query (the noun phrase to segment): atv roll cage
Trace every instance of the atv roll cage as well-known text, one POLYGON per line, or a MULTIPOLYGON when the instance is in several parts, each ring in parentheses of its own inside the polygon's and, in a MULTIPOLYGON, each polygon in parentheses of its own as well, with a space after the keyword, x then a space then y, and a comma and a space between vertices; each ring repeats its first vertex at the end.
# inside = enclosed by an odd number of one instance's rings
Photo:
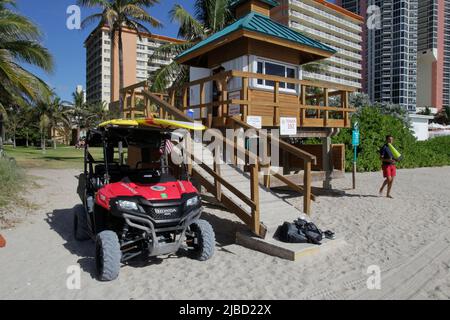
POLYGON ((79 241, 94 237, 96 241, 96 261, 99 278, 103 280, 111 280, 117 277, 120 265, 139 255, 154 256, 176 253, 183 245, 194 258, 201 260, 209 259, 214 251, 214 231, 208 222, 200 219, 202 208, 201 199, 197 189, 190 183, 186 163, 174 164, 169 151, 176 149, 171 141, 172 131, 159 127, 151 127, 107 125, 89 131, 86 139, 84 159, 84 175, 82 199, 84 204, 74 216, 74 228, 75 236, 79 241), (102 146, 103 160, 95 159, 90 151, 93 146, 102 146))

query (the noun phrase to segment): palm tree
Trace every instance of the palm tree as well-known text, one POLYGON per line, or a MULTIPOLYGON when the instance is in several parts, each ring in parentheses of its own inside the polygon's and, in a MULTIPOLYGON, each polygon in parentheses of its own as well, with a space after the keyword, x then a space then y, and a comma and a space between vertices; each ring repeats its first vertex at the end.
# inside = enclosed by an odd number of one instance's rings
POLYGON ((87 105, 86 111, 86 115, 85 124, 87 128, 92 128, 105 121, 110 119, 110 112, 107 110, 106 105, 104 102, 99 102, 93 104, 87 105))
POLYGON ((39 44, 41 38, 41 34, 38 28, 30 21, 26 18, 12 10, 15 6, 15 0, 0 0, 0 111, 0 150, 3 146, 6 111, 7 106, 12 105, 18 105, 23 106, 30 100, 36 100, 50 92, 47 85, 39 78, 21 66, 20 63, 26 63, 39 67, 45 71, 50 72, 53 67, 52 57, 47 50, 39 44))
POLYGON ((70 127, 70 121, 69 116, 70 110, 66 102, 62 101, 59 97, 53 96, 48 107, 47 111, 47 115, 49 122, 49 128, 54 149, 56 149, 56 139, 55 139, 58 128, 65 128, 70 127))
POLYGON ((40 131, 41 135, 41 148, 45 153, 46 145, 47 135, 50 131, 50 135, 54 149, 56 149, 56 142, 55 138, 56 134, 56 129, 60 126, 70 126, 69 113, 70 115, 71 110, 66 103, 62 101, 59 97, 53 95, 53 96, 47 98, 39 101, 34 108, 36 116, 39 120, 40 131))
MULTIPOLYGON (((221 30, 225 27, 233 22, 234 18, 229 9, 230 0, 196 0, 195 5, 195 13, 193 17, 181 4, 175 4, 169 13, 172 21, 175 21, 179 23, 178 37, 182 38, 187 41, 183 43, 169 43, 161 46, 156 50, 150 59, 171 58, 190 48, 200 41, 221 30)), ((161 92, 168 88, 171 82, 177 85, 182 83, 187 79, 188 69, 175 62, 169 64, 158 69, 150 78, 152 85, 151 89, 157 92, 161 92)))
POLYGON ((77 133, 76 142, 78 142, 80 138, 80 133, 81 129, 83 126, 84 120, 86 116, 86 104, 84 98, 84 91, 76 91, 72 93, 73 101, 72 105, 73 107, 71 117, 72 123, 76 126, 77 130, 77 133))
POLYGON ((0 0, 0 104, 4 109, 6 105, 12 102, 22 104, 31 100, 36 100, 44 95, 49 94, 49 90, 46 84, 39 78, 20 65, 22 63, 30 64, 38 67, 47 72, 52 72, 53 64, 52 58, 48 50, 38 43, 41 39, 41 33, 37 27, 29 20, 11 9, 15 7, 15 0, 0 0))
MULTIPOLYGON (((102 9, 101 13, 94 14, 84 19, 82 23, 83 28, 92 23, 97 22, 101 25, 105 25, 109 27, 113 46, 118 42, 119 63, 119 77, 120 89, 124 89, 124 76, 123 49, 122 34, 125 29, 129 29, 137 33, 138 36, 141 40, 141 32, 151 33, 143 23, 148 23, 154 27, 162 27, 161 23, 156 19, 147 13, 144 9, 151 7, 159 2, 159 0, 77 0, 80 5, 93 8, 98 6, 102 9)), ((123 101, 120 97, 120 110, 122 113, 123 107, 123 101)))

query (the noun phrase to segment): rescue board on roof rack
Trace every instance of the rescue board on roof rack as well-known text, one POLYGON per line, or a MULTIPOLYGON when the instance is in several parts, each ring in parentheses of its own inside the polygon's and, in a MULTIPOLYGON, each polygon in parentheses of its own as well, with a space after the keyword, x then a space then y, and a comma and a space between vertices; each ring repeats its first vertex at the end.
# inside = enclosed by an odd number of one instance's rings
POLYGON ((114 126, 142 126, 159 127, 175 129, 180 128, 197 131, 198 130, 204 130, 207 128, 200 123, 172 120, 153 118, 147 118, 143 119, 137 119, 133 120, 129 119, 115 119, 104 122, 99 125, 99 127, 114 126))

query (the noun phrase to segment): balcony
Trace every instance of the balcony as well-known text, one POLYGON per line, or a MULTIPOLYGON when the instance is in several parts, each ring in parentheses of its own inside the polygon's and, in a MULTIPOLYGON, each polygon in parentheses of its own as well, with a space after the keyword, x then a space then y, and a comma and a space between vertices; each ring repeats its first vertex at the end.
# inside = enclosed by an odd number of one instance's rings
POLYGON ((295 8, 306 10, 328 20, 333 21, 341 25, 342 26, 357 32, 361 32, 361 28, 358 24, 349 22, 349 21, 328 13, 322 10, 320 10, 312 6, 306 4, 302 2, 295 0, 293 1, 292 2, 292 7, 295 8))

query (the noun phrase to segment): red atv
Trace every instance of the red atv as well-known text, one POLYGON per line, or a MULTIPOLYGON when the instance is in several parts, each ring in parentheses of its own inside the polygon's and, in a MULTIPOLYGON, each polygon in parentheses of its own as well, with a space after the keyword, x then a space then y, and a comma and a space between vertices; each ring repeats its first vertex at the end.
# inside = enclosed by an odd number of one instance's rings
POLYGON ((88 132, 85 146, 84 179, 80 179, 83 204, 76 207, 74 218, 74 233, 77 240, 95 239, 95 258, 97 274, 100 280, 109 281, 117 278, 121 265, 138 256, 151 257, 175 253, 180 249, 184 249, 191 257, 203 261, 212 257, 215 246, 215 234, 210 224, 206 220, 201 220, 202 206, 200 195, 189 179, 185 165, 173 165, 168 152, 174 148, 170 141, 172 132, 160 127, 150 127, 106 125, 88 132), (103 146, 103 159, 99 161, 95 160, 89 148, 97 145, 103 146), (125 162, 125 150, 127 150, 127 158, 125 162))

